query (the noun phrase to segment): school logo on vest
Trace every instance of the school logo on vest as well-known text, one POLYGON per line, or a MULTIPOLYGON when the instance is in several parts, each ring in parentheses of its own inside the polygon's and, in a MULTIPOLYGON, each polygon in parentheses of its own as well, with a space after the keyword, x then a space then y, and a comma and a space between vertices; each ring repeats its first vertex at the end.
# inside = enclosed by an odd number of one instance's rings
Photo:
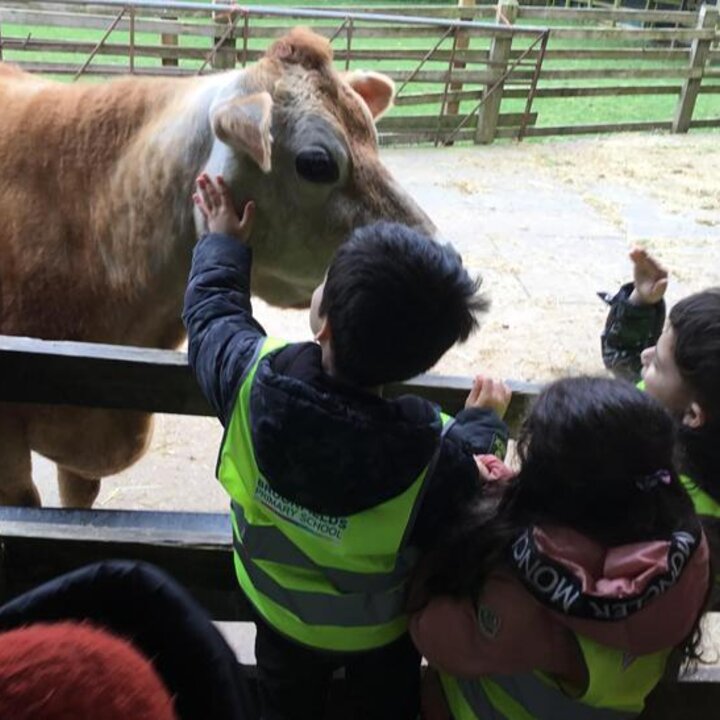
POLYGON ((496 636, 500 628, 500 619, 496 613, 488 607, 484 605, 480 605, 478 609, 478 624, 481 631, 484 635, 490 639, 494 639, 496 636))
POLYGON ((264 478, 259 477, 255 494, 255 499, 274 513, 304 530, 313 534, 327 539, 340 541, 348 525, 348 519, 344 517, 323 515, 317 514, 285 498, 272 489, 264 478))

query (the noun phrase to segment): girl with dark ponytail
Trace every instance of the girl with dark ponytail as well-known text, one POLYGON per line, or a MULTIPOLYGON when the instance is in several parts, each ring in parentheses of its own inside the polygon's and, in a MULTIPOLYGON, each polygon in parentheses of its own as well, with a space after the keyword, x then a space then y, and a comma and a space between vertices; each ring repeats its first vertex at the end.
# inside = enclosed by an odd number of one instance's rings
POLYGON ((479 502, 420 566, 411 600, 411 632, 419 649, 437 670, 443 695, 426 694, 425 717, 433 720, 451 715, 456 720, 495 717, 509 720, 629 717, 641 712, 646 697, 664 673, 671 651, 677 647, 683 660, 697 659, 698 627, 709 587, 708 546, 689 496, 680 481, 673 461, 674 421, 656 400, 624 381, 586 377, 561 380, 544 389, 523 425, 518 443, 520 470, 509 482, 493 480, 497 469, 479 465, 487 488, 479 502))
MULTIPOLYGON (((630 255, 634 270, 634 281, 623 286, 613 297, 603 296, 611 307, 601 341, 605 366, 616 374, 640 382, 639 386, 662 403, 673 416, 678 426, 676 460, 681 479, 703 521, 710 542, 714 564, 720 564, 720 287, 709 288, 685 297, 672 307, 666 324, 664 295, 668 284, 668 271, 643 249, 636 248, 630 255)), ((716 579, 716 591, 720 596, 720 582, 716 579)))

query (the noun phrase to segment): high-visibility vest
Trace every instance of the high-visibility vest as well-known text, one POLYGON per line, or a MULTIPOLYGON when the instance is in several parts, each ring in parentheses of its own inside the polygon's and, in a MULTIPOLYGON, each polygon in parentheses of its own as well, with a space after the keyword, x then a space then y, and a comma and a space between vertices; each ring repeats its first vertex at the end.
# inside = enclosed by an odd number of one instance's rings
POLYGON ((588 687, 582 695, 571 697, 557 682, 540 672, 534 672, 516 675, 488 675, 474 680, 455 678, 440 672, 440 677, 448 705, 454 720, 621 720, 634 717, 642 711, 645 699, 662 677, 670 649, 643 656, 629 657, 620 650, 609 648, 582 636, 575 634, 588 670, 588 687))
POLYGON ((698 516, 703 517, 720 518, 720 504, 711 496, 697 485, 689 476, 681 475, 680 479, 685 489, 692 501, 696 512, 698 516))
MULTIPOLYGON (((269 337, 261 343, 240 387, 233 414, 227 425, 218 461, 217 476, 231 497, 235 570, 240 586, 259 614, 282 634, 311 647, 337 651, 359 651, 387 645, 407 631, 407 617, 403 610, 408 576, 418 555, 407 543, 426 485, 439 455, 440 442, 430 462, 405 491, 375 507, 344 517, 318 515, 278 494, 260 472, 253 448, 250 412, 251 391, 260 362, 286 343, 269 337)), ((451 425, 451 418, 441 414, 444 434, 451 425)))

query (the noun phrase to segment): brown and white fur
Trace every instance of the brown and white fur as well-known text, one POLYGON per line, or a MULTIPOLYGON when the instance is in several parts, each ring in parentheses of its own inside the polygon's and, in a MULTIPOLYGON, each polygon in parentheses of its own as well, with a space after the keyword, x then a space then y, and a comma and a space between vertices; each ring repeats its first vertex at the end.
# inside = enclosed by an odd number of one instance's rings
MULTIPOLYGON (((381 218, 400 221, 435 232, 431 222, 394 181, 379 160, 374 119, 391 105, 393 82, 378 73, 341 75, 332 70, 330 44, 308 30, 296 29, 270 47, 264 58, 247 69, 185 79, 125 78, 99 84, 71 85, 41 79, 0 63, 0 334, 166 348, 174 348, 184 339, 180 313, 192 250, 201 228, 190 197, 198 173, 224 174, 238 204, 253 197, 257 210, 252 242, 254 254, 252 291, 274 305, 306 305, 333 252, 354 227, 381 218), (336 159, 340 179, 330 184, 308 182, 295 171, 295 159, 301 150, 321 146, 336 159)), ((152 425, 150 414, 77 408, 0 404, 0 504, 35 505, 41 503, 31 475, 30 453, 32 449, 56 462, 63 505, 90 507, 99 491, 99 478, 124 470, 147 449, 152 425)))

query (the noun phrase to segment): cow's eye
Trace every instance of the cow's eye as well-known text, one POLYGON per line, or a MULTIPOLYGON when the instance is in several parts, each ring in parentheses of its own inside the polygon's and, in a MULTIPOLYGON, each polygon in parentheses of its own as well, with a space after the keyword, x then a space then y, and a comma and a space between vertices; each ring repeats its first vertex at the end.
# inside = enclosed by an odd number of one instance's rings
POLYGON ((339 178, 339 169, 337 163, 331 154, 325 149, 321 147, 314 147, 301 151, 296 157, 296 170, 301 177, 310 182, 327 184, 336 182, 339 178))

